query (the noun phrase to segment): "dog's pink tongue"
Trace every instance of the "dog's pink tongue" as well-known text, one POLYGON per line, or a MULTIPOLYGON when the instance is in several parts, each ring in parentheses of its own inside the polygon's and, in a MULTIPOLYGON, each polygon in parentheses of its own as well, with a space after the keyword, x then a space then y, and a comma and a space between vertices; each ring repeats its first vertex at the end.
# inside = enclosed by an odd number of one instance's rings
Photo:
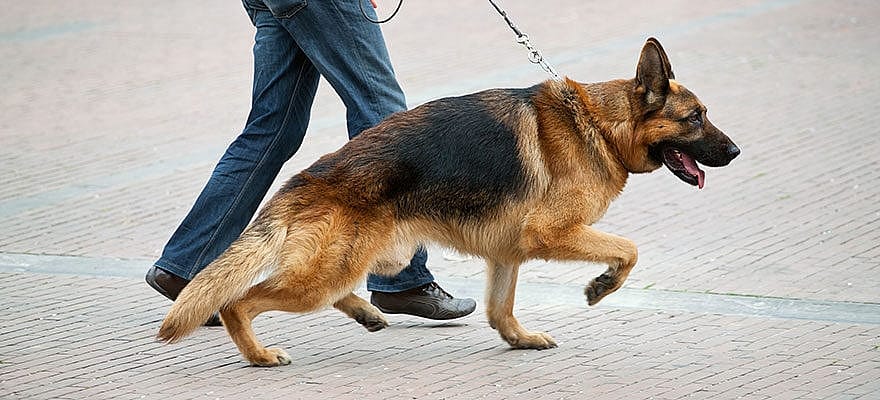
POLYGON ((695 160, 684 152, 680 153, 682 163, 687 172, 697 177, 698 179, 698 188, 701 189, 704 187, 705 179, 705 175, 704 171, 699 168, 695 160))

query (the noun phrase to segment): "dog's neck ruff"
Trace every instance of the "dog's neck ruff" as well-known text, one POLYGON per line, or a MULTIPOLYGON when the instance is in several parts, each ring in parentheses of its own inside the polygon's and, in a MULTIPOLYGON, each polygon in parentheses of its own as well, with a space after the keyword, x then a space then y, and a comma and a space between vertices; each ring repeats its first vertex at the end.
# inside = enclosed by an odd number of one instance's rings
POLYGON ((629 172, 629 166, 621 155, 614 138, 616 133, 611 131, 614 127, 609 127, 607 123, 603 124, 597 118, 600 113, 601 105, 594 103, 582 85, 577 82, 566 77, 561 81, 548 81, 547 85, 558 85, 561 96, 558 100, 568 109, 572 116, 575 127, 591 157, 596 157, 607 160, 607 162, 599 162, 592 164, 597 168, 601 169, 606 178, 619 182, 619 191, 625 185, 629 172))

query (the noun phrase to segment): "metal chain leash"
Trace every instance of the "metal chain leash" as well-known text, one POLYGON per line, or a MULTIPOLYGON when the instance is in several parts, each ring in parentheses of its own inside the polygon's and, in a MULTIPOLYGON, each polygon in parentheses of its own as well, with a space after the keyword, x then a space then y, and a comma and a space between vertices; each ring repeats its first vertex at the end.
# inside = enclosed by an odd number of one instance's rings
MULTIPOLYGON (((512 30, 517 35, 516 42, 525 46, 528 52, 528 59, 532 64, 537 64, 555 80, 560 80, 562 79, 549 62, 544 58, 539 50, 531 43, 528 35, 520 30, 511 20, 503 9, 493 0, 488 1, 504 19, 512 30)), ((387 18, 383 20, 372 20, 366 13, 363 4, 365 0, 358 0, 361 11, 364 18, 373 23, 380 24, 390 21, 398 12, 402 5, 403 0, 400 0, 394 12, 387 18)), ((377 6, 374 0, 369 0, 374 8, 377 6)))
POLYGON ((519 30, 519 29, 511 20, 503 9, 493 0, 488 0, 496 10, 504 19, 512 30, 517 35, 516 42, 525 46, 529 53, 528 60, 532 63, 537 64, 555 80, 560 80, 562 79, 549 62, 543 57, 541 53, 530 41, 528 35, 519 30))

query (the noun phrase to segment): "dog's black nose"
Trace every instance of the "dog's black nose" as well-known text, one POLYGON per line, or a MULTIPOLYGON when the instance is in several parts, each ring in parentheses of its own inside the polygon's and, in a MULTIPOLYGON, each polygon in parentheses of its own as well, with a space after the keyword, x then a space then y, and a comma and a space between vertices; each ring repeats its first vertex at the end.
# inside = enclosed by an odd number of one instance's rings
POLYGON ((727 150, 728 155, 730 159, 732 159, 736 157, 740 154, 740 150, 736 145, 731 143, 728 147, 727 150))

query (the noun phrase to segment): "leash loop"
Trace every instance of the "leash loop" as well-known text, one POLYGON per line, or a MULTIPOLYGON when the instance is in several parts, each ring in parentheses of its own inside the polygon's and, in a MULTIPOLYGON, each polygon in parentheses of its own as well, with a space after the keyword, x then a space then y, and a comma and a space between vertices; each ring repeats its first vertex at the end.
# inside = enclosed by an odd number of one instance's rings
POLYGON ((563 80, 560 76, 546 59, 544 59, 541 53, 530 41, 528 35, 519 29, 508 16, 506 11, 501 8, 494 0, 488 0, 490 3, 503 18, 511 29, 517 36, 516 42, 526 47, 528 54, 528 59, 532 64, 537 64, 555 80, 563 80))
POLYGON ((369 0, 358 0, 362 16, 370 22, 376 24, 382 24, 387 22, 394 18, 400 9, 402 5, 403 0, 399 0, 399 2, 397 6, 393 12, 390 16, 383 20, 374 20, 369 17, 366 12, 363 5, 364 1, 371 1, 369 0))

